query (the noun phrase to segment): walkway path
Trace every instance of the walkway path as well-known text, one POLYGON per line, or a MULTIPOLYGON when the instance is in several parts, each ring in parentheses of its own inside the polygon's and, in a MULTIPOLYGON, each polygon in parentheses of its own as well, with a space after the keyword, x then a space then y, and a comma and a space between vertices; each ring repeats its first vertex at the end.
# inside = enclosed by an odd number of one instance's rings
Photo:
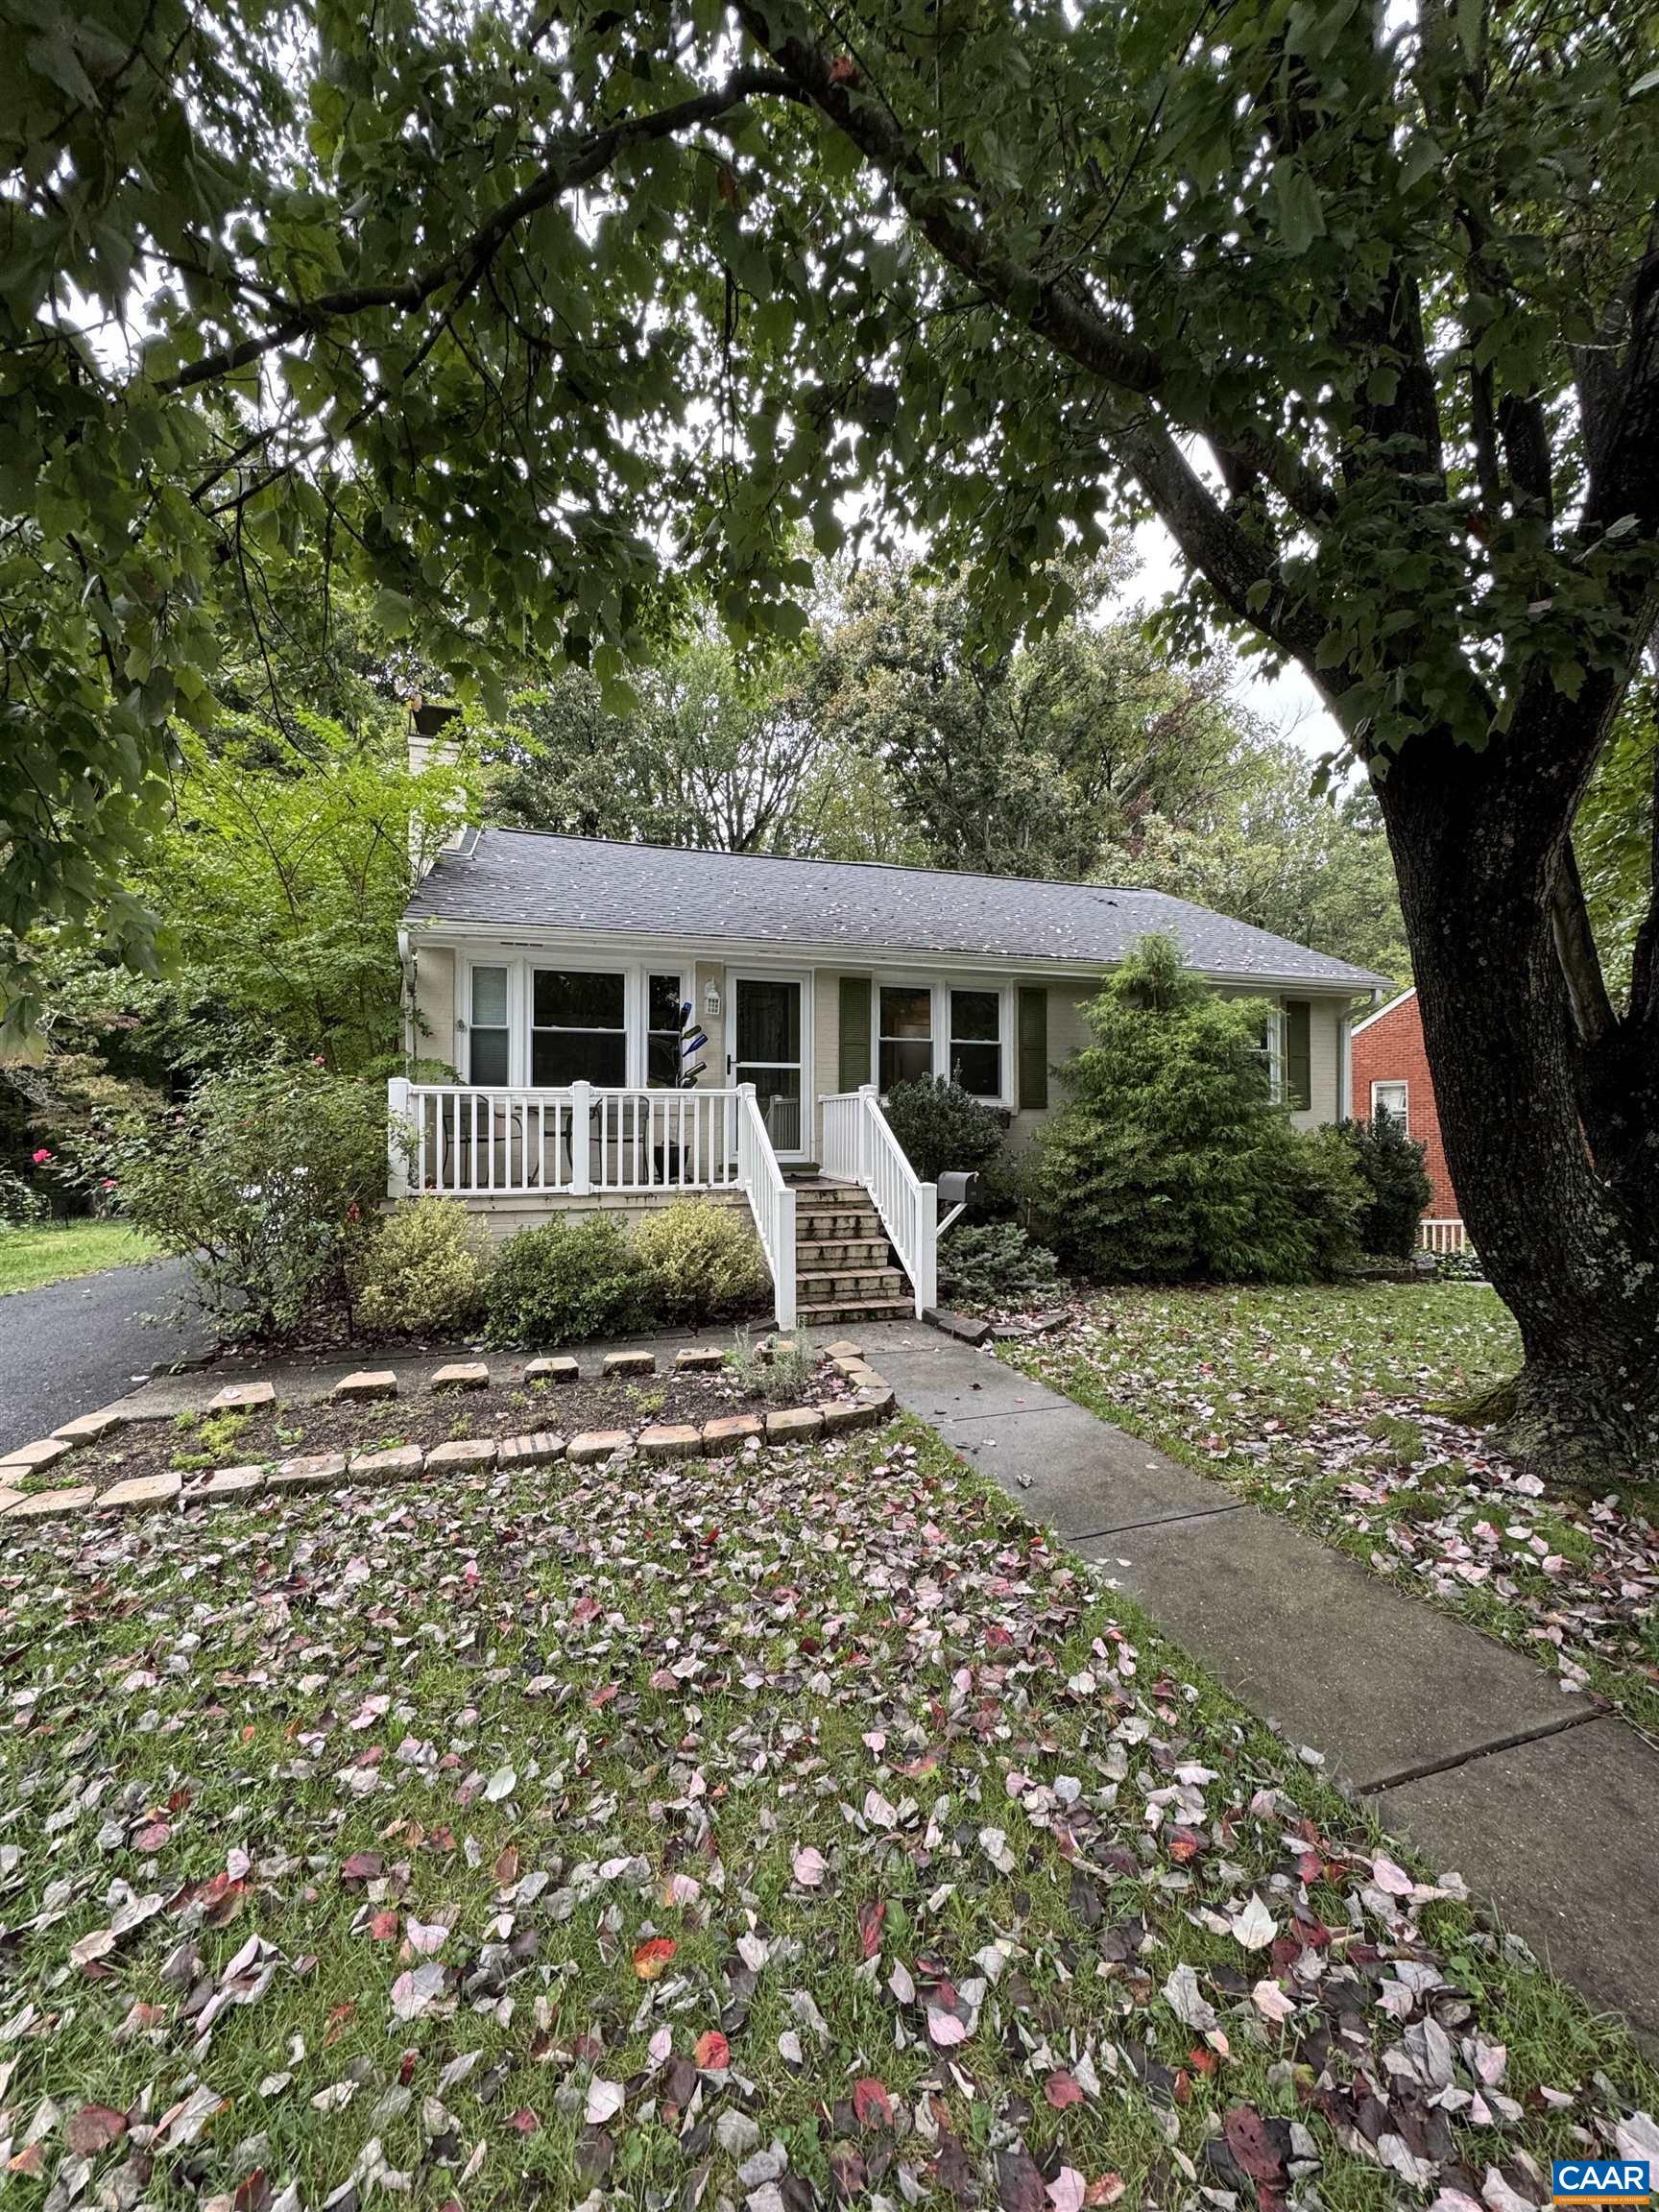
POLYGON ((1659 1756, 1623 1721, 1585 1697, 1564 1697, 1553 1676, 1526 1657, 1384 1582, 1347 1557, 993 1358, 921 1325, 862 1325, 857 1336, 904 1407, 1118 1583, 1247 1705, 1323 1755, 1390 1828, 1406 1833, 1442 1868, 1455 1868, 1512 1929, 1598 2007, 1622 2011, 1652 2049, 1659 2034, 1659 1756))
POLYGON ((0 1297, 0 1453, 45 1435, 60 1424, 126 1394, 141 1377, 207 1349, 208 1332, 191 1315, 190 1270, 182 1261, 158 1261, 115 1268, 0 1297), (179 1311, 184 1318, 149 1323, 142 1316, 179 1311))

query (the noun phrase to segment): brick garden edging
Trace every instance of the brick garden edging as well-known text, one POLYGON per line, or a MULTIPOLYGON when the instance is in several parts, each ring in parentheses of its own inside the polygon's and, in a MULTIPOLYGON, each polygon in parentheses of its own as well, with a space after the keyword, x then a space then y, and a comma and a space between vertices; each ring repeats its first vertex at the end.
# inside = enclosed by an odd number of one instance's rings
MULTIPOLYGON (((264 1493, 383 1484, 445 1475, 549 1464, 564 1458, 573 1467, 602 1464, 624 1453, 657 1460, 725 1456, 875 1426, 895 1409, 895 1393, 850 1341, 828 1346, 824 1357, 857 1389, 854 1400, 720 1416, 700 1424, 670 1424, 564 1435, 546 1431, 505 1438, 454 1439, 435 1445, 308 1455, 266 1465, 226 1467, 187 1477, 172 1471, 119 1479, 101 1491, 86 1483, 22 1494, 7 1480, 57 1464, 82 1443, 96 1442, 127 1424, 114 1410, 79 1417, 45 1438, 0 1457, 0 1518, 9 1523, 79 1518, 94 1514, 244 1503, 264 1493)), ((208 1411, 249 1411, 276 1405, 276 1384, 266 1379, 226 1386, 210 1402, 208 1411)), ((394 1370, 361 1370, 342 1378, 329 1395, 340 1402, 397 1396, 394 1370)), ((428 1388, 456 1393, 490 1386, 486 1362, 464 1362, 436 1370, 428 1388)), ((523 1380, 570 1384, 580 1380, 579 1362, 567 1355, 528 1361, 523 1380)), ((606 1378, 655 1374, 655 1357, 647 1351, 605 1355, 601 1372, 606 1378)), ((675 1356, 678 1372, 708 1372, 724 1364, 719 1348, 689 1347, 675 1356)))

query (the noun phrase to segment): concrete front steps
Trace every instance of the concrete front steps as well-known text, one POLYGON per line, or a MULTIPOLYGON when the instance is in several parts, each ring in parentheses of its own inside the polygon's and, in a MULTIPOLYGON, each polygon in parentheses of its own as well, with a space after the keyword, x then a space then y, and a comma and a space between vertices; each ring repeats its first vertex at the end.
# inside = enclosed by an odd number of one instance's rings
POLYGON ((802 1328, 815 1328, 857 1321, 914 1317, 914 1302, 872 1201, 859 1186, 829 1181, 811 1172, 789 1177, 796 1194, 797 1229, 797 1319, 802 1328))

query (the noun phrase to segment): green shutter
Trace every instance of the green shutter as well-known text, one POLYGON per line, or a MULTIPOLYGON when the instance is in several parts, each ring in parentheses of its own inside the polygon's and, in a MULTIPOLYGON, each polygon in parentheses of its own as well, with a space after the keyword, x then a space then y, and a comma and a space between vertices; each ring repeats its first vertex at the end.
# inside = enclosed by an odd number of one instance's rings
POLYGON ((839 977, 839 1088, 842 1093, 854 1092, 872 1081, 871 1044, 871 983, 868 977, 846 975, 839 977))
POLYGON ((1310 1043, 1310 1001, 1292 999, 1285 1002, 1286 1027, 1286 1053, 1285 1085, 1286 1102, 1293 1110, 1308 1111, 1311 1105, 1310 1043))
POLYGON ((1018 1038, 1019 1059, 1018 1104, 1021 1111, 1046 1110, 1048 1101, 1047 991, 1046 987, 1020 987, 1018 994, 1018 1038))

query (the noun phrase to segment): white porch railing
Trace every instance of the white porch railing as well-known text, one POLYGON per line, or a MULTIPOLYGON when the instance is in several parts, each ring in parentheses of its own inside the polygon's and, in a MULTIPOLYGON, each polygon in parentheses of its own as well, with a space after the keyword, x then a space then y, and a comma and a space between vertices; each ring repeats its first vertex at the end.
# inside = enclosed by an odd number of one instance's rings
POLYGON ((752 1088, 677 1090, 601 1087, 580 1082, 559 1089, 488 1088, 416 1084, 397 1077, 389 1082, 389 1194, 471 1198, 521 1195, 570 1196, 726 1189, 744 1190, 773 1274, 779 1325, 793 1327, 796 1302, 794 1196, 781 1174, 752 1088))
POLYGON ((1418 1248, 1438 1254, 1457 1253, 1466 1250, 1469 1241, 1464 1224, 1460 1218, 1424 1218, 1418 1222, 1417 1238, 1418 1248))
POLYGON ((748 1201, 774 1281, 776 1319, 781 1330, 795 1327, 797 1299, 796 1248, 796 1193, 782 1175, 759 1109, 754 1085, 743 1085, 737 1093, 737 1179, 748 1201))
POLYGON ((902 1268, 911 1280, 918 1318, 937 1303, 937 1188, 919 1180, 887 1122, 875 1085, 854 1093, 827 1095, 819 1100, 823 1113, 823 1170, 829 1177, 858 1183, 869 1192, 902 1268))

